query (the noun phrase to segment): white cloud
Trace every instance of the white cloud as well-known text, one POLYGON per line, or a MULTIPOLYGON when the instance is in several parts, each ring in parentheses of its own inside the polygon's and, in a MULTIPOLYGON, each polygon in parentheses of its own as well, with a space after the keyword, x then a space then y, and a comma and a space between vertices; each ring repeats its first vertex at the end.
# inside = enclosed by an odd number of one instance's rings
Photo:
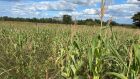
POLYGON ((67 1, 75 4, 82 5, 95 5, 95 3, 97 3, 101 1, 102 0, 65 0, 67 1))
POLYGON ((98 12, 94 9, 86 9, 82 12, 87 15, 92 15, 97 13, 98 12))
POLYGON ((21 5, 17 4, 16 4, 14 8, 16 7, 17 8, 21 8, 19 9, 23 10, 21 9, 26 10, 24 9, 29 10, 34 10, 32 11, 37 10, 42 10, 55 11, 71 11, 75 10, 76 6, 75 4, 69 3, 65 1, 60 0, 58 1, 52 1, 54 2, 46 1, 38 2, 28 3, 30 4, 21 3, 21 5))
POLYGON ((68 11, 66 10, 71 11, 75 10, 76 5, 71 3, 69 3, 66 1, 58 0, 60 1, 56 1, 52 2, 46 1, 35 3, 31 6, 34 6, 36 9, 41 10, 53 10, 64 11, 68 11))
POLYGON ((139 5, 133 4, 119 4, 115 5, 112 5, 107 8, 117 10, 122 10, 127 9, 132 10, 139 7, 137 6, 139 5))
POLYGON ((122 17, 125 18, 129 18, 130 20, 130 16, 131 17, 140 10, 140 9, 139 5, 133 4, 119 4, 115 5, 112 5, 108 7, 107 14, 109 14, 113 16, 114 17, 118 18, 122 17))
POLYGON ((77 17, 81 16, 81 17, 89 15, 93 16, 94 14, 94 17, 97 13, 98 12, 94 9, 92 8, 90 9, 86 9, 82 11, 77 12, 79 11, 68 12, 64 11, 58 13, 60 14, 57 16, 70 15, 74 17, 76 16, 77 17))
POLYGON ((37 12, 36 11, 34 7, 29 7, 24 4, 17 4, 13 6, 11 10, 12 14, 14 14, 18 16, 21 15, 28 15, 26 14, 30 15, 34 15, 34 16, 39 13, 37 12))
POLYGON ((140 5, 140 0, 139 1, 137 0, 127 0, 127 3, 138 4, 140 5))
POLYGON ((83 14, 81 12, 73 11, 75 12, 70 12, 62 11, 64 12, 60 12, 59 11, 58 16, 68 15, 75 16, 79 16, 83 14))
POLYGON ((74 16, 79 16, 83 14, 80 12, 75 11, 75 12, 70 13, 74 16))
POLYGON ((70 12, 75 10, 76 6, 76 4, 70 3, 68 3, 68 2, 64 0, 62 1, 63 0, 60 0, 56 1, 48 1, 34 2, 27 2, 23 3, 23 2, 18 3, 14 3, 16 4, 12 6, 11 9, 12 14, 14 15, 14 14, 18 16, 24 16, 22 15, 27 16, 35 16, 33 17, 41 16, 45 16, 49 15, 45 12, 50 11, 70 11, 70 12))

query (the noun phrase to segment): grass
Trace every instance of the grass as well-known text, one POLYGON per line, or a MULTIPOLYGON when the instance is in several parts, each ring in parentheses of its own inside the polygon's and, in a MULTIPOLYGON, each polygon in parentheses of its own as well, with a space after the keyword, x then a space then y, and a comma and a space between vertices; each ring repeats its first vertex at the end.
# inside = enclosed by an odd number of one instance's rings
POLYGON ((75 33, 71 39, 71 25, 49 24, 37 24, 25 22, 5 22, 1 21, 0 24, 0 79, 57 79, 114 79, 118 78, 125 79, 139 79, 140 71, 140 35, 140 29, 125 28, 117 26, 112 28, 113 33, 108 26, 104 29, 100 29, 100 27, 78 26, 75 33))

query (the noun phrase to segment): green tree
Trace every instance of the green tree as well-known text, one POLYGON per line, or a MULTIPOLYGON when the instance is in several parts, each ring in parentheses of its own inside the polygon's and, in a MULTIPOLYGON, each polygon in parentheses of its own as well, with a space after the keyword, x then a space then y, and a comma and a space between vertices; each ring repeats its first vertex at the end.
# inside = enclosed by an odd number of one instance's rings
POLYGON ((90 26, 95 24, 93 20, 91 19, 86 19, 85 21, 86 25, 89 25, 90 26))
POLYGON ((133 17, 132 16, 133 21, 136 26, 140 27, 140 13, 139 11, 136 15, 135 13, 133 17))
POLYGON ((72 22, 72 17, 69 15, 63 15, 63 23, 66 24, 71 24, 72 22))

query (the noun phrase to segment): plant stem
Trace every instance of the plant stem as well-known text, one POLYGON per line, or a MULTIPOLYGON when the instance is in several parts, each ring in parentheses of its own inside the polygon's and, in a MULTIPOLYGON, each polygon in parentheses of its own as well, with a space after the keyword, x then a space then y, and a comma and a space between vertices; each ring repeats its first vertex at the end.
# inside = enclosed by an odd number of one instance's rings
POLYGON ((105 0, 101 0, 101 11, 100 16, 101 24, 101 28, 103 25, 103 20, 105 8, 105 0))

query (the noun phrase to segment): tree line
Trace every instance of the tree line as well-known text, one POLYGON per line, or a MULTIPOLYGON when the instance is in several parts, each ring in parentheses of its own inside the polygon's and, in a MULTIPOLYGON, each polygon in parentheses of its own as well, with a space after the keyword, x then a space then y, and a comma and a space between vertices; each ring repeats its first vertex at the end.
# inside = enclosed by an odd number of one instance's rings
POLYGON ((14 18, 15 17, 2 16, 4 17, 0 17, 0 21, 15 21, 28 22, 32 22, 45 23, 61 23, 61 21, 53 19, 54 18, 22 18, 18 17, 14 18))
MULTIPOLYGON (((6 16, 0 17, 0 21, 17 21, 26 22, 30 22, 45 23, 51 23, 66 24, 72 24, 77 23, 79 25, 90 25, 88 26, 100 25, 100 22, 102 22, 98 19, 93 20, 93 19, 78 20, 74 21, 73 19, 72 21, 72 16, 68 15, 63 15, 62 19, 61 17, 46 18, 21 18, 17 17, 15 18, 6 16)), ((128 26, 124 24, 120 24, 114 21, 111 21, 110 25, 115 26, 128 26)), ((108 21, 104 22, 103 21, 103 25, 107 25, 108 21)))

